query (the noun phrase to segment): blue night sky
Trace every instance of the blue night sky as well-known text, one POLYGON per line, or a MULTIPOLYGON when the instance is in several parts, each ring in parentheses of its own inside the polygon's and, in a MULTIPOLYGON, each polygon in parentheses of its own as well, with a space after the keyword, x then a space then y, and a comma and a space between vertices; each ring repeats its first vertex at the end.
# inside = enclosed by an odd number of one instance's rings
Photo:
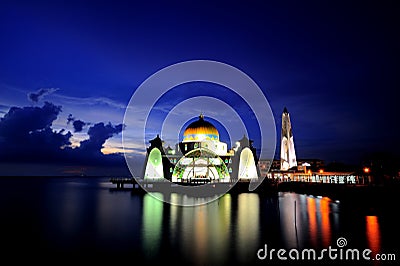
MULTIPOLYGON (((261 89, 269 103, 276 123, 276 137, 279 144, 282 111, 286 106, 291 116, 297 158, 319 158, 326 162, 360 163, 367 154, 375 152, 389 152, 399 157, 398 122, 399 56, 399 10, 394 1, 222 1, 142 1, 148 4, 117 0, 113 1, 0 1, 0 175, 105 174, 122 174, 127 171, 123 154, 122 135, 125 128, 124 119, 125 110, 134 92, 149 76, 170 65, 189 60, 211 60, 231 65, 247 74, 261 89)), ((218 99, 231 96, 211 84, 187 84, 187 94, 171 91, 158 102, 166 104, 159 110, 171 110, 173 106, 193 95, 193 91, 217 90, 218 99)), ((140 140, 135 140, 132 135, 124 150, 133 156, 141 156, 140 140)), ((212 108, 202 107, 205 116, 220 112, 218 104, 212 108)), ((235 97, 225 101, 235 107, 235 97)), ((198 110, 193 108, 192 118, 198 116, 198 110)), ((178 134, 181 129, 182 123, 176 126, 178 134)))

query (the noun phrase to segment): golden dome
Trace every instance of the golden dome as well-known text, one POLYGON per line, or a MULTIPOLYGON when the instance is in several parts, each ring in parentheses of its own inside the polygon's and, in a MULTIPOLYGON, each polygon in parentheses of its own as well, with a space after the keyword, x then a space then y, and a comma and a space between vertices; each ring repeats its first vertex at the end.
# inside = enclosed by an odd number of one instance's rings
POLYGON ((183 134, 183 141, 185 142, 194 141, 215 140, 219 140, 219 133, 218 131, 211 123, 204 120, 204 117, 201 113, 198 120, 190 124, 185 130, 183 134))

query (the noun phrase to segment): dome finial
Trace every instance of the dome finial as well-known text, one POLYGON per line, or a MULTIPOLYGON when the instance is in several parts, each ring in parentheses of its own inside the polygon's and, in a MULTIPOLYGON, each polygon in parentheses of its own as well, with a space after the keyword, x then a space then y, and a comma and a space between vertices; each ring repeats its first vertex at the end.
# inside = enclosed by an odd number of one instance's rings
POLYGON ((199 116, 199 119, 204 120, 204 116, 202 111, 199 116))

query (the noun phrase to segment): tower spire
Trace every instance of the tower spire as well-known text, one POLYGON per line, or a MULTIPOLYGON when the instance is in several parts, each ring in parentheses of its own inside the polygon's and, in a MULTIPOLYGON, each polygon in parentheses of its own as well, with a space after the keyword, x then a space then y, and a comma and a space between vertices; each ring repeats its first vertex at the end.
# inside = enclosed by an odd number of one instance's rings
POLYGON ((281 165, 281 170, 287 170, 293 167, 297 166, 297 162, 295 150, 294 143, 292 128, 289 114, 286 107, 285 107, 282 114, 282 119, 281 142, 281 153, 280 157, 281 165))

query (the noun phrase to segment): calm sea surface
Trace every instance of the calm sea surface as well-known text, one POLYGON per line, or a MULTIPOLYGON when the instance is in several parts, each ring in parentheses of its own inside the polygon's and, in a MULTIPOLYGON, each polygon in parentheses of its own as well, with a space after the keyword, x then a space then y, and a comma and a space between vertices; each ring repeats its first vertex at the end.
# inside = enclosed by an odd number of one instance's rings
POLYGON ((316 250, 317 260, 323 249, 336 248, 338 258, 333 260, 324 252, 329 264, 355 264, 355 261, 344 260, 347 248, 360 250, 360 259, 357 263, 377 265, 399 264, 400 258, 398 238, 399 234, 398 202, 386 202, 387 206, 372 211, 325 197, 292 193, 281 193, 275 196, 253 193, 227 194, 209 204, 193 207, 176 206, 161 202, 148 194, 136 194, 129 191, 115 191, 108 178, 40 178, 0 178, 0 238, 1 244, 0 255, 3 261, 10 258, 13 262, 45 263, 56 265, 61 262, 79 262, 83 259, 89 259, 90 264, 106 262, 126 263, 138 265, 168 263, 187 265, 277 264, 310 263, 310 260, 293 260, 289 256, 295 257, 297 249, 300 257, 304 249, 316 250), (376 254, 395 255, 397 261, 367 261, 361 258, 364 249, 371 249, 371 259, 376 254), (286 261, 279 260, 277 249, 283 249, 282 257, 287 257, 286 261), (261 261, 256 254, 263 257, 266 249, 268 256, 261 261), (339 237, 341 241, 342 259, 340 259, 339 237))

